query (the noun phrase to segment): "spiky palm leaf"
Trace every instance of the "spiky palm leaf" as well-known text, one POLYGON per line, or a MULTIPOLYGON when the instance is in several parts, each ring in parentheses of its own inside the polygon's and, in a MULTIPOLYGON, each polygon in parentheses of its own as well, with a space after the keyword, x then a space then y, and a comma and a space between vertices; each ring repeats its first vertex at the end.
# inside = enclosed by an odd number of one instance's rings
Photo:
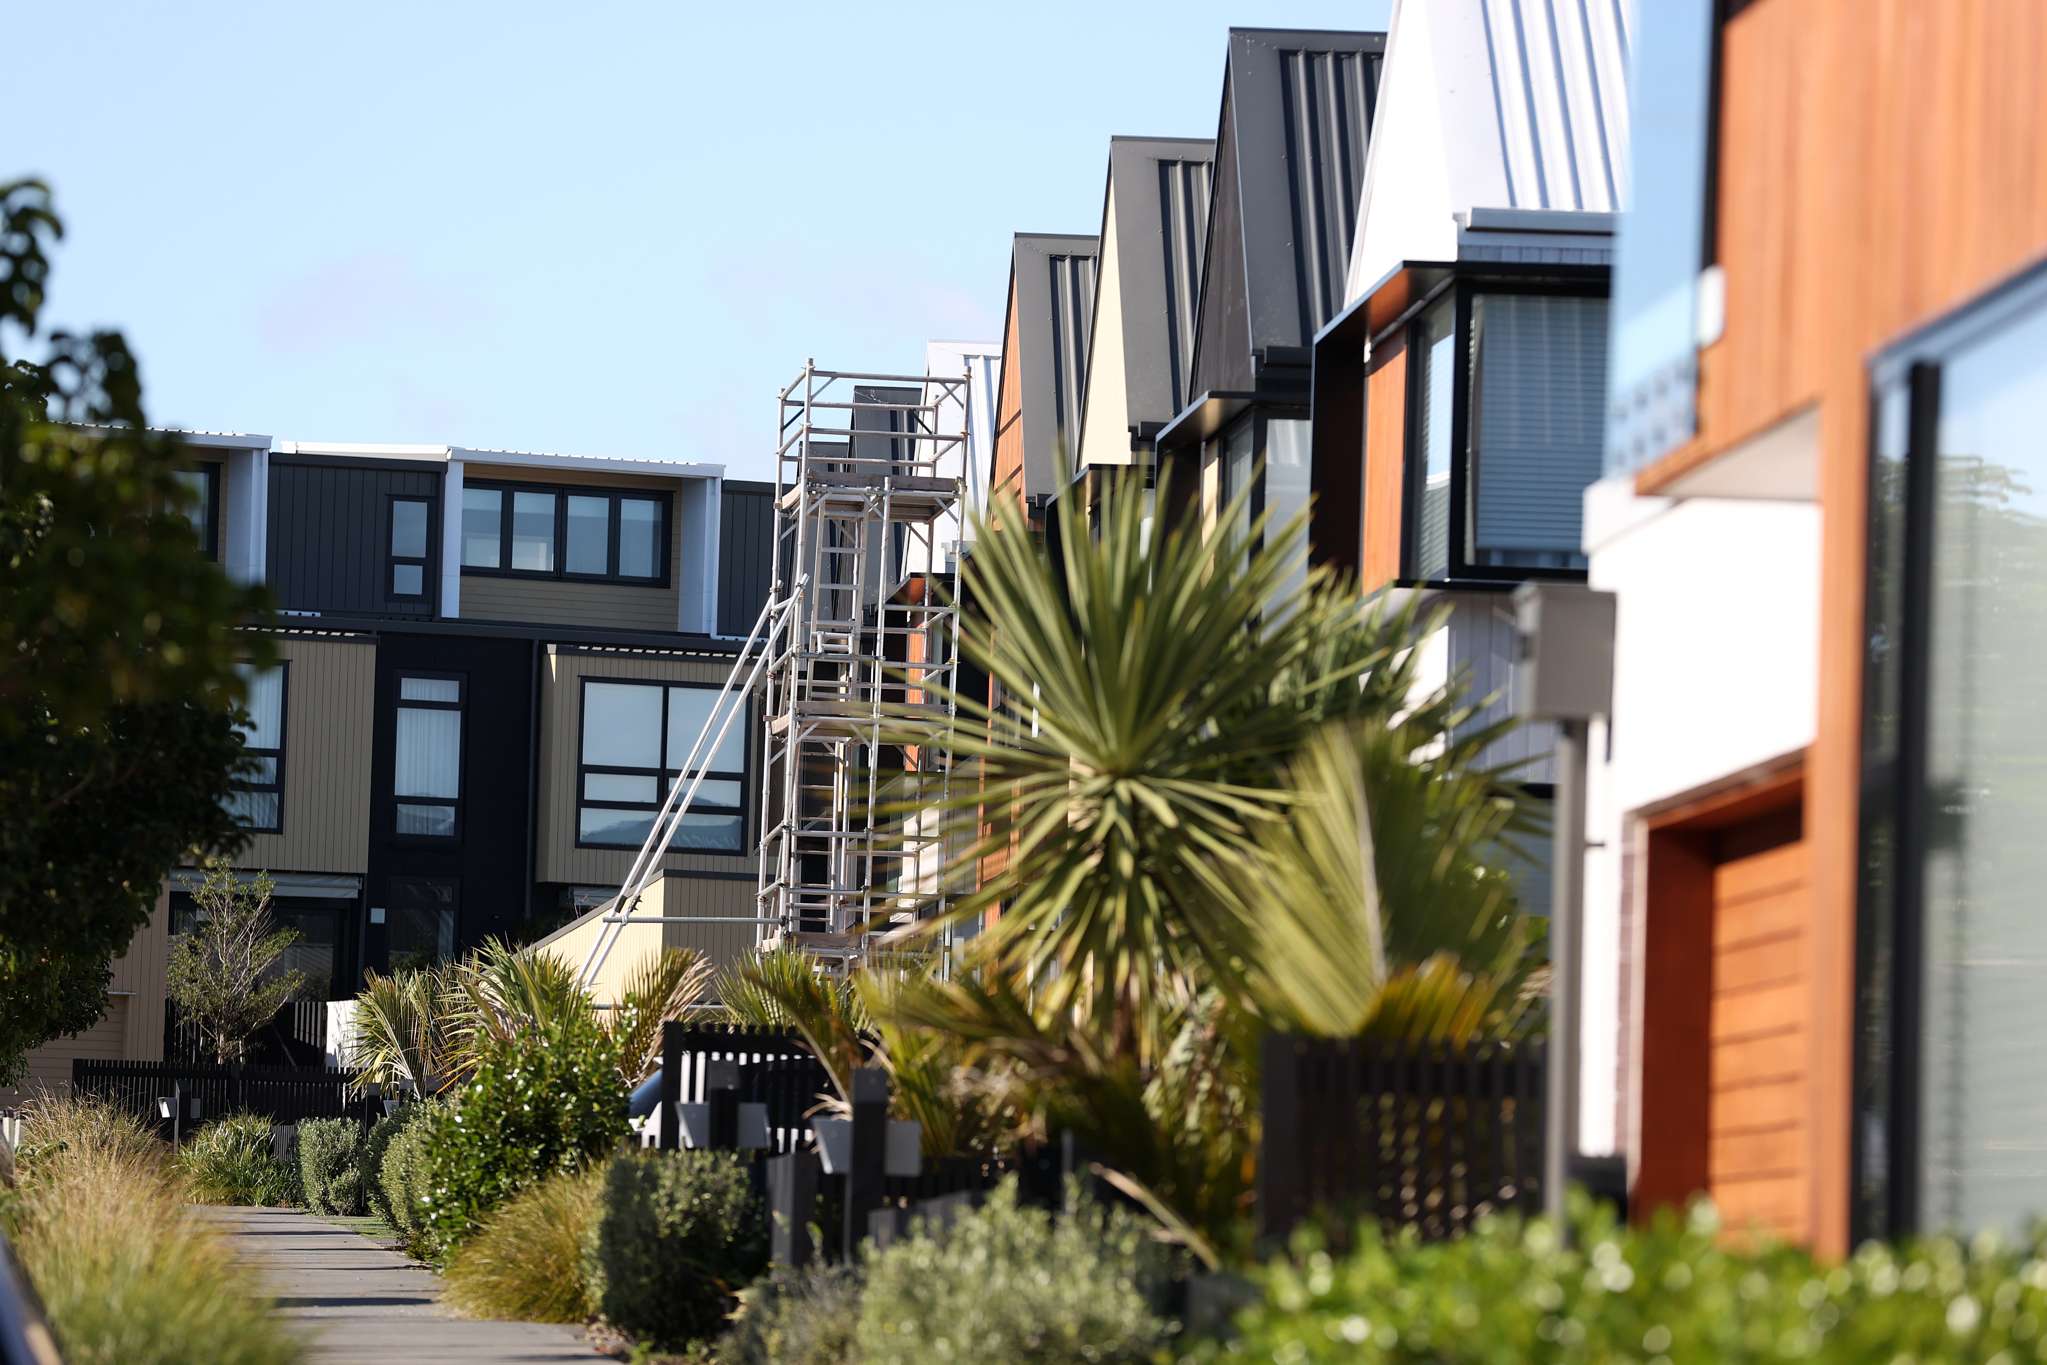
POLYGON ((454 1078, 467 1078, 490 1047, 528 1033, 546 1032, 573 1013, 587 1014, 594 1008, 573 967, 555 954, 522 950, 494 937, 448 970, 444 990, 454 1078))
POLYGON ((816 959, 795 949, 778 949, 749 955, 726 969, 717 979, 716 994, 721 1004, 740 1022, 762 1027, 796 1029, 822 1063, 839 1098, 850 1096, 851 1072, 867 1063, 872 1022, 852 980, 822 972, 816 959))
POLYGON ((694 949, 667 948, 637 965, 629 974, 616 1008, 605 1017, 605 1025, 617 1044, 621 1067, 631 1084, 650 1074, 661 1058, 662 1026, 667 1020, 678 1019, 703 998, 716 972, 706 955, 694 949))
POLYGON ((408 1087, 420 1095, 431 1095, 450 1079, 453 1068, 443 986, 438 972, 411 969, 388 977, 371 970, 366 975, 366 986, 356 997, 347 1049, 358 1086, 408 1087))

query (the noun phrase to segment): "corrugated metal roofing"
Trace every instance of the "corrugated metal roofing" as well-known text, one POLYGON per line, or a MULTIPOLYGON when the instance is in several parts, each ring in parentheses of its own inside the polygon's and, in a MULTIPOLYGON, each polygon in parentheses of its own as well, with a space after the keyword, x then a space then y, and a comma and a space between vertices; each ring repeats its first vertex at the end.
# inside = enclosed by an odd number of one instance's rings
POLYGON ((1016 301, 1019 356, 1004 356, 1003 364, 1019 364, 1024 453, 1025 496, 1051 495, 1065 482, 1065 467, 1077 445, 1095 291, 1099 238, 1090 235, 1018 234, 1014 237, 1012 267, 1016 301))
POLYGON ((1382 33, 1233 29, 1230 34, 1216 153, 1216 178, 1203 274, 1191 393, 1253 389, 1262 370, 1274 365, 1303 366, 1314 335, 1342 306, 1347 262, 1362 188, 1385 37, 1382 33))

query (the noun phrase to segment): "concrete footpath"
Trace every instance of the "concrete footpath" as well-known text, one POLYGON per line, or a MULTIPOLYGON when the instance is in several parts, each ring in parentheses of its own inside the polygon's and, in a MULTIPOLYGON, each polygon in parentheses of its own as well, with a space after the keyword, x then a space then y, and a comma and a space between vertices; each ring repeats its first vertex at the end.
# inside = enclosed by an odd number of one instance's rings
POLYGON ((442 1284, 434 1273, 348 1229, 293 1209, 217 1208, 200 1210, 226 1234, 236 1258, 255 1271, 257 1288, 277 1298, 279 1311, 309 1345, 309 1360, 325 1365, 352 1362, 574 1362, 590 1365, 601 1359, 575 1326, 462 1319, 438 1303, 442 1284))

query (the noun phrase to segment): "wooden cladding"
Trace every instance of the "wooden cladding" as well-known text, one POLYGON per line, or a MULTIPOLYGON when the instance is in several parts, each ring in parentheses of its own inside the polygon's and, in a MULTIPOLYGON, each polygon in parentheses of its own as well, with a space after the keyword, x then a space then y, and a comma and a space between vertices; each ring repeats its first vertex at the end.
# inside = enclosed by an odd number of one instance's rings
POLYGON ((1366 382, 1362 585, 1369 593, 1390 583, 1400 576, 1404 525, 1404 492, 1406 457, 1407 349, 1404 330, 1374 349, 1366 382))
POLYGON ((261 870, 366 874, 375 726, 375 642, 371 637, 315 638, 284 635, 277 638, 280 660, 288 664, 285 709, 284 785, 279 833, 252 835, 235 860, 237 866, 261 870))

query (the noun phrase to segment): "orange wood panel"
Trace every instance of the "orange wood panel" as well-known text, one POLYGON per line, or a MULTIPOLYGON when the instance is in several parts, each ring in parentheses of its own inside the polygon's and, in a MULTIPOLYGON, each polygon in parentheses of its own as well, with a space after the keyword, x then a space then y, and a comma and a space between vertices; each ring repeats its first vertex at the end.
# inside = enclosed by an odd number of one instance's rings
POLYGON ((1022 501, 1024 460, 1019 339, 1015 279, 1012 271, 1008 296, 998 385, 995 435, 990 482, 989 517, 999 526, 1002 514, 1022 501))
POLYGON ((1367 375, 1366 407, 1364 525, 1361 558, 1363 588, 1369 592, 1392 582, 1400 574, 1405 464, 1405 414, 1407 391, 1407 360, 1404 333, 1375 348, 1367 375))

